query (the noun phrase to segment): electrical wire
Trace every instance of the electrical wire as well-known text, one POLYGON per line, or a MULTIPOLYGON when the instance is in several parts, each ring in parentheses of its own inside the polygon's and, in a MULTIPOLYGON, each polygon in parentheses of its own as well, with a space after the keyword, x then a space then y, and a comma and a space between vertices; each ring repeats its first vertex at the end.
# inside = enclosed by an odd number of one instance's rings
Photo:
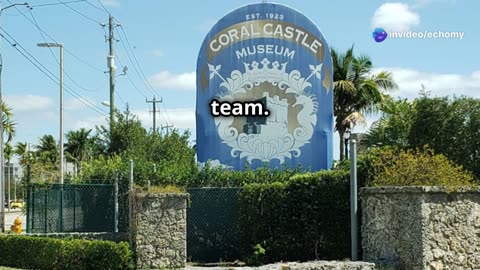
POLYGON ((37 7, 52 6, 66 4, 82 2, 88 1, 86 0, 76 0, 74 1, 70 1, 62 3, 48 3, 35 5, 29 6, 32 8, 37 7))
MULTIPOLYGON (((43 65, 30 53, 20 44, 7 32, 0 26, 0 30, 8 36, 8 38, 4 35, 0 33, 0 36, 3 38, 13 47, 25 58, 32 64, 41 72, 56 84, 60 86, 59 79, 49 70, 43 65)), ((77 93, 70 87, 64 83, 64 87, 66 92, 79 101, 91 109, 103 116, 107 116, 103 113, 107 113, 106 111, 94 104, 77 93)))
MULTIPOLYGON (((123 41, 122 45, 127 53, 127 55, 130 61, 133 65, 134 69, 142 82, 143 82, 147 89, 155 95, 159 95, 158 94, 154 88, 150 83, 141 66, 139 63, 138 59, 135 54, 134 50, 133 50, 127 35, 124 29, 120 23, 120 27, 122 31, 123 35, 124 38, 128 46, 128 50, 126 47, 123 41), (131 60, 133 56, 134 61, 131 60), (132 56, 132 57, 130 57, 130 52, 132 56), (138 65, 138 70, 137 68, 138 65)), ((165 109, 165 113, 169 119, 171 119, 170 118, 167 111, 165 109)), ((117 29, 117 32, 120 37, 120 33, 117 29)), ((161 105, 165 106, 163 101, 161 105)))
MULTIPOLYGON (((156 93, 150 89, 144 80, 143 80, 137 67, 135 64, 134 60, 132 60, 132 56, 131 56, 129 51, 125 45, 125 43, 123 42, 121 42, 122 46, 124 49, 126 53, 129 60, 133 67, 135 72, 139 78, 143 83, 147 90, 148 90, 153 93, 154 96, 156 93)), ((117 32, 120 36, 120 33, 117 29, 117 32)))
MULTIPOLYGON (((64 48, 65 51, 73 57, 84 64, 97 71, 104 73, 104 70, 102 70, 99 68, 98 68, 79 57, 75 55, 72 51, 67 48, 64 48)), ((33 20, 31 19, 16 7, 15 7, 19 13, 21 13, 30 23, 36 27, 37 27, 37 26, 33 20)), ((36 28, 43 33, 46 36, 53 41, 59 43, 45 31, 40 27, 36 28)), ((12 3, 10 0, 6 0, 10 3, 12 3)))
POLYGON ((81 16, 87 19, 100 25, 104 25, 104 24, 88 16, 77 10, 73 8, 69 5, 67 3, 60 1, 62 0, 57 0, 58 2, 62 4, 69 9, 81 16))
POLYGON ((111 14, 106 8, 102 2, 100 1, 102 0, 98 0, 99 3, 103 9, 107 14, 111 14))
POLYGON ((165 105, 163 101, 162 104, 162 105, 164 109, 166 115, 168 119, 167 126, 168 124, 169 121, 173 126, 173 122, 172 122, 168 113, 165 105))
MULTIPOLYGON (((64 71, 65 74, 68 79, 79 88, 85 91, 90 92, 94 92, 98 91, 98 90, 103 87, 100 87, 94 90, 85 88, 78 83, 71 77, 67 71, 64 71)), ((45 43, 48 43, 46 39, 44 34, 42 32, 40 27, 39 26, 38 22, 35 17, 31 9, 29 9, 31 15, 34 23, 38 30, 42 38, 45 43)), ((49 50, 52 56, 59 65, 59 60, 55 55, 50 47, 48 47, 49 50)))
POLYGON ((121 29, 126 41, 127 41, 128 48, 129 48, 133 56, 133 58, 139 69, 141 74, 142 74, 143 78, 151 91, 155 94, 156 92, 155 90, 150 83, 147 78, 141 67, 132 47, 130 44, 129 40, 123 27, 121 25, 120 27, 121 29))
MULTIPOLYGON (((144 98, 148 98, 147 97, 137 86, 130 77, 128 73, 125 74, 125 75, 129 81, 132 86, 133 86, 135 90, 141 94, 144 98)), ((119 56, 115 53, 115 56, 118 61, 122 67, 123 66, 124 66, 119 56)))
POLYGON ((107 12, 105 13, 110 14, 109 12, 95 5, 89 1, 87 0, 85 0, 87 4, 88 4, 94 8, 102 12, 107 12))

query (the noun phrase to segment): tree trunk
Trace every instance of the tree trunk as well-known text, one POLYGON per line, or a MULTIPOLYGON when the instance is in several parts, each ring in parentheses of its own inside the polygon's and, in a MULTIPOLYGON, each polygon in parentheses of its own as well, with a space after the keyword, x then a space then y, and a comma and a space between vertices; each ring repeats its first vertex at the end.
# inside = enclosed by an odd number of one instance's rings
POLYGON ((343 161, 345 159, 344 150, 345 152, 344 145, 344 131, 339 131, 340 143, 339 142, 340 146, 340 159, 338 160, 343 161))

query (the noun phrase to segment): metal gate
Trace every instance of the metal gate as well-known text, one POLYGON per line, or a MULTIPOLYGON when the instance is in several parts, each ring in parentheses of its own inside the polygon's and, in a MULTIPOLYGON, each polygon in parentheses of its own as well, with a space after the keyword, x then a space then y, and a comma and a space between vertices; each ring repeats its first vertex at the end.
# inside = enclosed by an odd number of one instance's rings
POLYGON ((239 227, 240 209, 239 198, 240 188, 192 188, 186 190, 190 195, 190 204, 187 210, 187 256, 189 261, 205 263, 214 262, 232 262, 240 258, 240 232, 239 227))

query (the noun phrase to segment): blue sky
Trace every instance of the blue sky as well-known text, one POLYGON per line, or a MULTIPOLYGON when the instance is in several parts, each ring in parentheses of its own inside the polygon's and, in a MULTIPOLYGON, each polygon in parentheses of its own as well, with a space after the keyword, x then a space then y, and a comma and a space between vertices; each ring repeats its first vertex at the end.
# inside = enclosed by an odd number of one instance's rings
MULTIPOLYGON (((390 70, 401 88, 393 95, 413 99, 423 83, 434 95, 465 95, 480 98, 480 57, 476 54, 480 37, 480 17, 473 12, 480 10, 480 2, 463 0, 357 1, 346 0, 332 1, 276 1, 295 8, 311 19, 320 29, 330 46, 343 51, 354 44, 357 54, 369 54, 377 70, 390 70), (464 32, 463 39, 389 39, 379 44, 372 39, 372 30, 377 27, 398 31, 422 31, 464 32)), ((127 74, 138 90, 134 88, 126 76, 116 77, 116 104, 122 108, 127 101, 131 110, 138 115, 148 129, 153 120, 144 96, 152 99, 154 92, 164 100, 157 122, 157 126, 173 123, 176 128, 190 129, 195 136, 195 69, 198 51, 205 36, 215 22, 231 11, 253 1, 148 1, 102 0, 105 6, 122 26, 115 30, 118 73, 121 74, 121 64, 128 66, 127 74), (134 66, 136 57, 143 72, 136 73, 134 66), (155 90, 148 90, 143 74, 155 90), (126 54, 129 44, 136 56, 126 54), (127 35, 128 42, 123 33, 122 27, 127 35)), ((40 48, 35 45, 44 41, 37 27, 29 21, 37 22, 39 27, 76 56, 89 64, 83 63, 65 51, 65 71, 74 81, 66 76, 65 83, 101 113, 96 112, 65 92, 65 130, 104 124, 109 110, 100 103, 109 99, 106 59, 108 48, 105 38, 106 28, 102 28, 99 23, 108 23, 108 17, 97 0, 82 1, 65 5, 40 5, 60 2, 52 0, 29 1, 33 9, 20 6, 3 10, 1 18, 1 28, 17 41, 17 48, 21 45, 53 74, 58 75, 58 65, 48 48, 40 48), (75 13, 72 8, 85 16, 75 13)), ((58 138, 58 107, 59 93, 58 86, 39 71, 3 38, 1 44, 3 60, 2 87, 3 95, 8 104, 13 107, 14 119, 18 123, 15 141, 37 143, 40 136, 48 133, 58 138)), ((2 0, 2 7, 24 1, 2 0)), ((338 156, 337 138, 334 147, 334 157, 338 156)), ((58 58, 58 48, 51 51, 58 58)), ((369 124, 375 119, 371 116, 369 124)))

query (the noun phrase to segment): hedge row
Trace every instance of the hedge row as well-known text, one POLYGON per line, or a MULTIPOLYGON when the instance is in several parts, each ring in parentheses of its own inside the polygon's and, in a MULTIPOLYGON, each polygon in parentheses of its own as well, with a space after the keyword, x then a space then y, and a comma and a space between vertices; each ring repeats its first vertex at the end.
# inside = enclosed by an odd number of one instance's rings
POLYGON ((343 259, 349 256, 350 231, 349 210, 349 173, 345 171, 322 171, 315 173, 310 173, 293 176, 288 182, 265 184, 253 184, 245 186, 241 194, 241 241, 243 255, 249 263, 265 263, 281 261, 302 261, 316 259, 343 259))
POLYGON ((127 269, 130 264, 132 254, 127 243, 116 243, 109 241, 72 239, 57 239, 42 237, 16 236, 0 236, 0 266, 12 267, 26 269, 97 269, 127 269))

